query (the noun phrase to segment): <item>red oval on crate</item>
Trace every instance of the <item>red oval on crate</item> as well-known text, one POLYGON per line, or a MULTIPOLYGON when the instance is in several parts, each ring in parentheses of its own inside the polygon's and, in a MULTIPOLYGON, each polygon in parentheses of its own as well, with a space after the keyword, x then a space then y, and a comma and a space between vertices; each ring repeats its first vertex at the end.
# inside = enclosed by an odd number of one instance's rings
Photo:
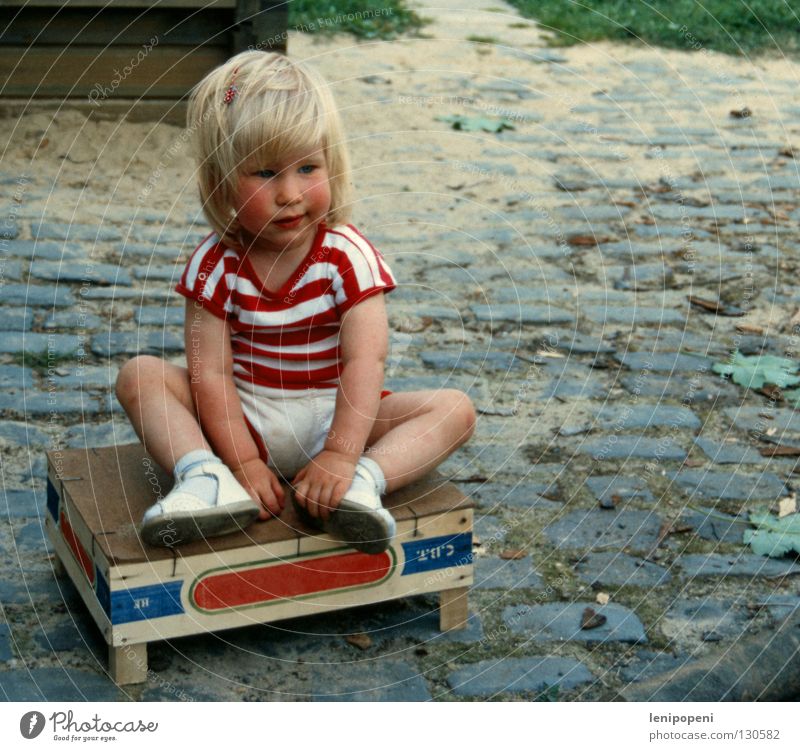
POLYGON ((237 571, 229 569, 221 573, 201 577, 194 586, 191 595, 196 606, 201 609, 211 611, 265 603, 276 600, 339 590, 378 583, 389 575, 392 569, 392 558, 388 551, 375 555, 358 552, 349 552, 340 554, 296 560, 291 562, 279 561, 256 567, 237 571))
POLYGON ((62 510, 60 513, 60 521, 59 525, 65 540, 83 569, 90 583, 94 584, 94 567, 93 562, 78 538, 62 510))

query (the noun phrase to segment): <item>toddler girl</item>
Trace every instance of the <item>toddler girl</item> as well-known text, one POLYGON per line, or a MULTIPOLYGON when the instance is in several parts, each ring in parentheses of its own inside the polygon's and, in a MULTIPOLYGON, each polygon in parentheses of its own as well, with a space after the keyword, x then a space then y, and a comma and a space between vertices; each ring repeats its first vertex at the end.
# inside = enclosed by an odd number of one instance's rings
POLYGON ((140 535, 150 545, 171 545, 233 531, 283 512, 285 495, 279 477, 292 483, 295 502, 303 518, 360 550, 375 553, 387 548, 395 531, 394 519, 381 505, 381 495, 408 484, 435 467, 472 434, 476 415, 466 395, 450 390, 390 394, 382 389, 389 334, 383 295, 395 288, 395 279, 380 252, 350 223, 349 163, 340 120, 327 85, 315 71, 276 53, 243 52, 212 72, 192 91, 187 124, 193 135, 200 195, 212 232, 192 254, 176 290, 186 298, 185 335, 188 369, 148 356, 137 357, 120 369, 116 394, 149 453, 177 480, 172 491, 145 512, 140 535))

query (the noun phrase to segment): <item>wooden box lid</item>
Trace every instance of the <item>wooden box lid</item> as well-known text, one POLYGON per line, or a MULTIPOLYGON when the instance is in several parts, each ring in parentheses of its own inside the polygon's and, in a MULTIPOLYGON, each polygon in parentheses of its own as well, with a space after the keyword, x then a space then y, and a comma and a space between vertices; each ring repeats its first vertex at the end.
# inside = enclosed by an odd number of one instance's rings
MULTIPOLYGON (((242 532, 182 545, 173 549, 151 547, 142 542, 136 530, 146 509, 172 488, 173 478, 162 470, 146 452, 140 443, 101 448, 77 449, 47 452, 51 478, 63 499, 65 493, 94 537, 93 542, 112 563, 129 563, 170 559, 177 555, 183 557, 277 542, 318 533, 298 520, 288 496, 283 515, 267 522, 256 522, 242 532)), ((435 473, 386 497, 384 503, 398 522, 415 518, 420 519, 456 510, 472 508, 474 504, 454 484, 435 473)))

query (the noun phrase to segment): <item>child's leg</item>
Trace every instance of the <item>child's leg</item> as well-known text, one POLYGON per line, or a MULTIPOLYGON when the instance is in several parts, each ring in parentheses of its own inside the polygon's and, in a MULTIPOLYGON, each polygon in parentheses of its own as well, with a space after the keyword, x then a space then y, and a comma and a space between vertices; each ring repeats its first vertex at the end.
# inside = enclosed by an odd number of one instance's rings
POLYGON ((200 449, 211 450, 202 433, 196 413, 190 389, 189 377, 187 369, 168 363, 160 358, 149 356, 139 356, 126 363, 120 370, 116 384, 116 393, 137 434, 153 458, 168 472, 172 472, 178 459, 191 451, 200 449))
POLYGON ((401 488, 430 471, 443 461, 457 448, 467 441, 474 431, 476 418, 474 408, 469 398, 463 392, 448 389, 437 391, 423 391, 391 394, 382 399, 373 430, 368 440, 368 455, 380 466, 385 476, 387 493, 401 488))
POLYGON ((229 533, 245 527, 259 515, 260 507, 213 452, 203 436, 196 414, 191 394, 187 370, 154 357, 140 356, 127 363, 119 373, 116 389, 118 398, 147 450, 163 468, 175 474, 176 484, 167 496, 158 500, 145 513, 140 530, 141 537, 151 545, 171 546, 201 538, 229 533))

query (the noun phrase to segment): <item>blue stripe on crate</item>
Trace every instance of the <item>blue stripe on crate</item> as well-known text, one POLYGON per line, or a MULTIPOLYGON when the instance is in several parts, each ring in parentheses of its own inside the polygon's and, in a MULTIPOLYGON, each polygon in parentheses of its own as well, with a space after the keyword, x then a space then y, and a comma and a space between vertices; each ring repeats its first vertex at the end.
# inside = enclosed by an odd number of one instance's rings
POLYGON ((468 565, 472 563, 472 533, 460 533, 453 535, 448 535, 411 542, 402 543, 405 559, 402 575, 406 575, 448 567, 468 565))
POLYGON ((154 584, 130 589, 113 591, 110 596, 111 620, 113 625, 170 616, 183 613, 184 609, 181 600, 181 592, 183 585, 183 581, 177 581, 164 584, 154 584))
POLYGON ((110 590, 107 582, 101 572, 96 567, 95 572, 96 577, 95 584, 95 589, 97 598, 100 605, 106 614, 111 618, 111 603, 110 590))
POLYGON ((47 482, 46 503, 48 511, 50 512, 54 520, 58 521, 59 495, 50 479, 48 478, 47 482))

